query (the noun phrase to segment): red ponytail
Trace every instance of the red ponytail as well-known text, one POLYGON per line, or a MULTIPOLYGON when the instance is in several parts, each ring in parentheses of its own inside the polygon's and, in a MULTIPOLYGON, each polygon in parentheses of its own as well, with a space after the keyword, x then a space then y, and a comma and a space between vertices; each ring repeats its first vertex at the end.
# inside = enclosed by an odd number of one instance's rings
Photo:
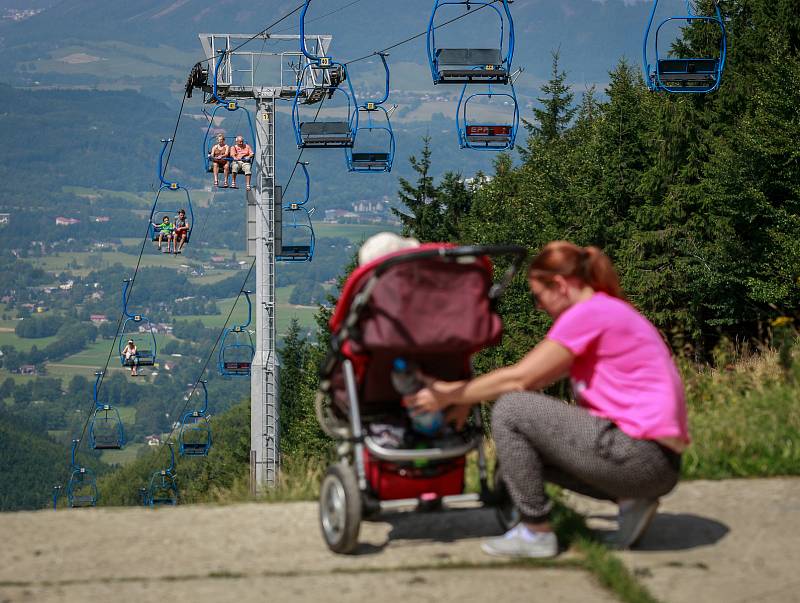
POLYGON ((624 299, 618 276, 610 259, 596 246, 582 247, 566 241, 554 241, 547 244, 537 256, 531 262, 528 272, 528 277, 547 281, 553 276, 558 275, 577 278, 597 291, 603 292, 617 298, 624 299))

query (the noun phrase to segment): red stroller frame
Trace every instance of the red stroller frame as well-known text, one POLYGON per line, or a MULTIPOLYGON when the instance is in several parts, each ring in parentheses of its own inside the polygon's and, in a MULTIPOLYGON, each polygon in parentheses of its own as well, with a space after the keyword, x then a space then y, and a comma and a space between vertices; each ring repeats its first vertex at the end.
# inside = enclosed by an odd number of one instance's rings
POLYGON ((493 502, 499 506, 498 517, 504 526, 514 521, 513 512, 501 483, 496 477, 494 494, 489 490, 480 413, 475 408, 472 427, 442 443, 431 439, 429 447, 418 443, 412 448, 393 448, 379 442, 366 427, 375 420, 393 414, 403 416, 398 395, 390 382, 392 359, 401 356, 418 364, 423 372, 439 379, 456 380, 472 377, 471 358, 477 351, 499 343, 503 323, 493 307, 525 260, 526 250, 518 246, 455 246, 448 244, 428 244, 388 255, 357 269, 348 279, 331 320, 331 350, 322 372, 315 408, 323 431, 341 443, 337 452, 340 461, 328 468, 320 493, 320 523, 326 543, 333 552, 350 553, 357 547, 361 518, 383 511, 411 506, 433 509, 450 503, 474 501, 493 502), (477 449, 481 494, 463 494, 466 453, 477 449), (491 256, 509 256, 512 262, 499 282, 494 284, 491 256))

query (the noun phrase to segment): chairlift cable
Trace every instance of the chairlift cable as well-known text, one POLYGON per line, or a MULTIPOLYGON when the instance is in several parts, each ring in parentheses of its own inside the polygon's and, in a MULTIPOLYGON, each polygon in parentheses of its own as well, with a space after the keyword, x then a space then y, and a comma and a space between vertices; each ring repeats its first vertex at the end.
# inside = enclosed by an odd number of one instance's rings
MULTIPOLYGON (((279 19, 229 51, 234 52, 257 37, 265 35, 274 27, 302 9, 305 3, 303 3, 284 15, 279 19)), ((103 380, 108 370, 111 358, 114 354, 114 350, 122 323, 125 317, 124 313, 120 313, 115 332, 105 364, 97 384, 98 392, 102 384, 103 380)), ((142 243, 133 274, 130 280, 130 285, 125 302, 130 298, 136 277, 141 266, 141 261, 149 238, 150 226, 148 223, 147 230, 143 238, 142 243)), ((169 163, 174 147, 174 143, 183 113, 188 93, 185 89, 173 132, 172 141, 164 163, 163 170, 165 171, 169 163)), ((203 372, 201 372, 201 378, 206 369, 216 347, 229 321, 236 303, 234 304, 224 326, 220 333, 204 366, 203 372)), ((84 439, 85 434, 92 416, 92 411, 90 411, 81 429, 81 434, 78 440, 78 447, 84 439)), ((254 257, 242 287, 244 287, 255 265, 256 261, 254 257)), ((159 189, 153 204, 157 204, 161 190, 159 189)), ((200 62, 207 62, 213 60, 215 57, 209 57, 200 62)), ((192 389, 192 394, 196 390, 199 379, 195 383, 192 389)), ((291 181, 291 176, 286 185, 287 188, 291 181)), ((263 216, 263 208, 258 204, 261 211, 263 216)), ((241 289, 237 297, 237 301, 241 294, 241 289)), ((170 438, 174 430, 174 428, 170 433, 170 438)), ((294 169, 291 175, 294 176, 294 169)), ((302 149, 298 159, 302 154, 302 149)))
MULTIPOLYGON (((321 20, 333 15, 354 5, 362 1, 363 0, 353 0, 345 5, 344 5, 325 14, 308 20, 307 23, 310 23, 321 20)), ((294 27, 287 27, 275 33, 280 33, 294 30, 294 27)))
MULTIPOLYGON (((345 65, 349 65, 381 54, 422 37, 428 34, 428 29, 420 33, 393 44, 381 50, 375 51, 369 54, 343 63, 345 65)), ((491 1, 475 9, 467 11, 463 14, 446 21, 434 27, 434 30, 439 29, 459 20, 475 13, 503 0, 491 0, 491 1)))
MULTIPOLYGON (((97 388, 99 392, 109 367, 111 358, 113 356, 122 323, 125 317, 124 313, 120 313, 114 337, 113 337, 109 352, 100 377, 97 383, 97 388)), ((150 237, 149 235, 150 225, 148 224, 147 231, 144 236, 133 274, 130 280, 130 284, 125 301, 127 302, 130 298, 137 274, 140 268, 143 255, 150 237)), ((170 146, 165 162, 164 169, 168 165, 174 145, 174 139, 177 133, 183 112, 187 96, 185 91, 183 96, 173 133, 173 142, 170 146)), ((91 418, 91 411, 83 425, 79 439, 82 443, 91 418)), ((154 203, 157 203, 161 190, 159 189, 154 203)))

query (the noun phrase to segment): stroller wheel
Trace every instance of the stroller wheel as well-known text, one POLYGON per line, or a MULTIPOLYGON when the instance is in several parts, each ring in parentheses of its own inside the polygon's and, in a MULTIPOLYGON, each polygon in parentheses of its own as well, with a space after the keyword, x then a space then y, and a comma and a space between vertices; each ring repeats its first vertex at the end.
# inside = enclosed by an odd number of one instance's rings
POLYGON ((362 507, 361 494, 352 468, 342 463, 330 466, 321 485, 319 515, 323 536, 329 548, 334 552, 347 554, 353 552, 357 545, 362 513, 362 507))
POLYGON ((500 466, 498 463, 495 467, 494 478, 494 499, 496 516, 503 530, 508 531, 520 522, 521 518, 518 510, 514 504, 503 480, 500 466))

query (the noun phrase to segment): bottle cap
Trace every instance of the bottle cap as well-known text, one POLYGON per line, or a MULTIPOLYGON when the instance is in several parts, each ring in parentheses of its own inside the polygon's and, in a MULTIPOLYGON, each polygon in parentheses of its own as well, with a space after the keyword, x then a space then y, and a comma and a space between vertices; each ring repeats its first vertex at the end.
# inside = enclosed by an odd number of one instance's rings
POLYGON ((405 372, 408 368, 408 364, 404 358, 399 357, 394 359, 393 364, 393 369, 398 372, 405 372))

